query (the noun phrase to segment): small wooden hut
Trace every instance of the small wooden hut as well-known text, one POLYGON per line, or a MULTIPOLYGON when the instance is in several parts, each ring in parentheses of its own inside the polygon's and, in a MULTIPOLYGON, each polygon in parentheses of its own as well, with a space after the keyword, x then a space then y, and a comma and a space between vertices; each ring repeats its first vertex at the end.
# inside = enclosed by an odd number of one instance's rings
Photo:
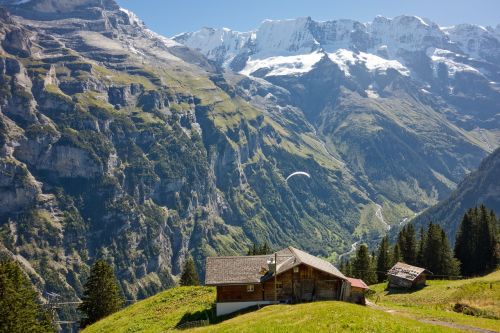
POLYGON ((430 272, 424 268, 422 268, 410 265, 404 263, 398 262, 388 271, 388 287, 391 288, 402 289, 406 289, 417 288, 425 286, 427 276, 430 272))
POLYGON ((349 277, 347 278, 351 285, 350 302, 358 304, 364 305, 366 304, 365 295, 369 288, 364 281, 360 279, 350 278, 349 277))

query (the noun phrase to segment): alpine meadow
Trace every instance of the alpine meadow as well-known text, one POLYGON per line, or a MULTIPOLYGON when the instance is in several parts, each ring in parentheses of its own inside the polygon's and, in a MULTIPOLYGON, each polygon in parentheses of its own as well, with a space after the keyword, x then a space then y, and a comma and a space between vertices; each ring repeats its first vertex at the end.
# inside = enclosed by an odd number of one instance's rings
POLYGON ((487 0, 465 1, 446 14, 437 3, 434 10, 412 2, 390 6, 386 0, 364 1, 357 5, 319 1, 313 5, 302 0, 246 3, 221 0, 210 2, 99 0, 0 0, 0 333, 43 332, 206 332, 500 332, 500 21, 492 25, 488 13, 500 8, 487 0), (159 34, 157 30, 177 32, 172 37, 159 34), (337 18, 347 9, 352 18, 337 18), (461 22, 460 9, 471 23, 461 22), (319 11, 329 19, 318 20, 319 11))

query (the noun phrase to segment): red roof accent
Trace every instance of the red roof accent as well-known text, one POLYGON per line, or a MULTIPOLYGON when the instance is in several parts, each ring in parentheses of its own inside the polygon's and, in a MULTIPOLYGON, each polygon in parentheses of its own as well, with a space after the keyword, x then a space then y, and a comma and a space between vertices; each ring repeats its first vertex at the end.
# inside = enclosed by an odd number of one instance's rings
POLYGON ((363 289, 369 289, 369 288, 363 280, 359 279, 358 279, 347 277, 348 281, 350 282, 352 287, 355 287, 363 289))

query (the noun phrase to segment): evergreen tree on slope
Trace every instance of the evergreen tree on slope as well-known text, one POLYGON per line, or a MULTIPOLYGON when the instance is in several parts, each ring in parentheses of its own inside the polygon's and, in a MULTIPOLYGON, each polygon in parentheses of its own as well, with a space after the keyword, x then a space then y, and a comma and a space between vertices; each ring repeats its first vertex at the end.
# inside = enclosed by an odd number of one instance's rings
POLYGON ((372 264, 372 259, 369 253, 367 246, 363 244, 359 248, 357 252, 354 260, 352 270, 353 268, 353 276, 357 278, 362 279, 365 283, 369 284, 373 284, 377 282, 377 277, 375 273, 375 269, 372 264))
POLYGON ((181 286, 196 286, 200 284, 199 279, 199 278, 193 258, 189 256, 184 265, 183 270, 181 274, 180 283, 181 286))
POLYGON ((24 333, 26 332, 35 333, 56 332, 51 322, 50 315, 41 306, 38 296, 31 283, 24 273, 15 262, 11 261, 0 262, 0 332, 19 333, 24 333))
POLYGON ((378 250, 378 254, 376 263, 377 277, 378 282, 383 282, 386 278, 386 273, 391 267, 391 259, 389 245, 389 240, 386 235, 381 241, 378 250))
POLYGON ((124 300, 121 294, 118 283, 111 266, 105 260, 99 260, 94 263, 91 269, 89 277, 84 286, 84 294, 82 298, 82 303, 78 308, 83 314, 80 324, 82 328, 87 326, 121 309, 124 304, 124 300))

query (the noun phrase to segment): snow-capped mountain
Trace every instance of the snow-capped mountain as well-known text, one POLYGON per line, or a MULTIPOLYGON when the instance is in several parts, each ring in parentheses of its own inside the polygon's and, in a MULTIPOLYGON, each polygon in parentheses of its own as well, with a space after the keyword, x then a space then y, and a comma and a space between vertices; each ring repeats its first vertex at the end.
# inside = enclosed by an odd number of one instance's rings
POLYGON ((401 16, 393 18, 378 16, 369 23, 363 23, 352 20, 338 20, 319 22, 306 18, 262 22, 256 30, 248 32, 236 32, 226 28, 216 29, 208 28, 175 36, 174 40, 200 52, 216 63, 227 73, 237 73, 247 77, 238 87, 250 96, 257 95, 280 106, 291 105, 301 110, 327 144, 329 151, 340 158, 360 180, 369 179, 368 192, 406 202, 414 210, 419 210, 423 201, 431 202, 448 193, 469 169, 473 159, 466 157, 480 150, 491 151, 500 144, 500 27, 495 28, 464 24, 453 27, 441 27, 432 21, 415 16, 401 16), (255 87, 255 82, 284 89, 287 93, 278 95, 261 86, 255 87), (380 169, 392 170, 386 176, 380 169))
POLYGON ((224 67, 233 69, 243 74, 261 76, 264 71, 264 76, 301 75, 308 72, 323 58, 327 58, 336 63, 348 76, 350 67, 357 64, 364 64, 367 70, 392 68, 405 75, 413 74, 414 77, 422 79, 426 76, 416 58, 423 57, 423 61, 430 60, 428 67, 435 69, 441 63, 448 65, 451 76, 458 71, 475 73, 491 82, 499 81, 500 71, 498 65, 500 61, 500 26, 495 29, 467 24, 444 28, 431 21, 414 16, 401 16, 391 19, 379 16, 369 23, 363 23, 351 20, 341 20, 317 22, 309 18, 276 21, 266 20, 253 32, 236 32, 226 28, 220 29, 205 28, 199 31, 181 34, 174 37, 175 40, 187 46, 198 50, 224 67))

